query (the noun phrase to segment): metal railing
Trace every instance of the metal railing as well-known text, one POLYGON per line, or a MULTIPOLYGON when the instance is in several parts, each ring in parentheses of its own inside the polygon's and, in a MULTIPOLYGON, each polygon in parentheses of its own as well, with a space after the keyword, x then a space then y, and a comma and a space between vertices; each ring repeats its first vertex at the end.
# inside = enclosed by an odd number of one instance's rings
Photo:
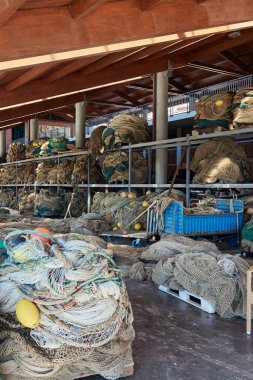
MULTIPOLYGON (((168 116, 172 117, 177 114, 193 112, 195 109, 195 102, 202 96, 214 94, 226 91, 238 91, 240 88, 253 86, 253 75, 249 75, 239 78, 238 78, 196 90, 183 94, 177 95, 169 98, 168 105, 168 116)), ((92 119, 86 122, 86 126, 88 130, 93 130, 94 127, 101 124, 106 124, 114 117, 121 114, 137 114, 148 119, 152 120, 152 102, 147 104, 130 109, 112 113, 107 115, 92 119)))

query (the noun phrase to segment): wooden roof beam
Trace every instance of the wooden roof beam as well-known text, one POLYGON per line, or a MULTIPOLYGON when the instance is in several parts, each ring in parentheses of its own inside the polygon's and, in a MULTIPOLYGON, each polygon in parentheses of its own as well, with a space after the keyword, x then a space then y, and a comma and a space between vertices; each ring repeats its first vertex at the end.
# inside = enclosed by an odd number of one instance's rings
POLYGON ((93 101, 88 101, 88 103, 92 104, 103 105, 116 107, 123 108, 131 109, 132 107, 132 106, 119 103, 111 102, 112 101, 107 101, 91 100, 93 101))
POLYGON ((166 0, 139 0, 140 9, 143 11, 149 11, 153 8, 159 5, 160 4, 161 4, 166 0))
POLYGON ((0 17, 0 27, 4 25, 15 13, 22 4, 25 3, 26 0, 1 0, 0 17))
POLYGON ((115 94, 115 95, 120 97, 125 100, 133 106, 137 106, 140 105, 139 100, 132 96, 130 96, 123 91, 119 90, 115 90, 111 93, 115 94))
POLYGON ((56 64, 52 63, 47 63, 49 64, 43 64, 32 68, 17 78, 7 84, 6 87, 7 91, 12 91, 35 79, 39 77, 46 72, 54 67, 57 63, 56 64))
POLYGON ((79 18, 88 16, 89 14, 93 12, 100 6, 108 0, 75 0, 70 4, 69 9, 70 14, 73 19, 79 19, 79 18))
POLYGON ((220 8, 220 0, 206 1, 205 6, 205 18, 199 10, 199 5, 189 0, 166 1, 146 12, 139 11, 135 1, 121 0, 123 1, 108 1, 101 7, 101 11, 94 12, 91 17, 87 17, 84 24, 82 17, 73 21, 67 7, 58 7, 56 13, 55 8, 25 9, 15 14, 5 27, 0 29, 0 41, 5 41, 0 46, 0 71, 4 70, 31 66, 46 63, 73 59, 132 48, 138 48, 159 43, 168 43, 182 39, 205 36, 206 35, 248 28, 253 26, 253 13, 252 0, 242 0, 238 8, 238 0, 230 0, 229 7, 224 7, 221 13, 216 10, 220 8), (54 36, 49 43, 48 35, 54 36), (137 22, 142 27, 136 27, 137 22), (22 34, 23 38, 16 38, 22 34), (168 16, 173 13, 173 17, 168 16))
POLYGON ((220 51, 220 56, 221 56, 238 68, 244 72, 247 73, 253 73, 253 69, 237 57, 233 55, 233 54, 228 51, 222 51, 221 53, 220 51))
POLYGON ((215 65, 208 64, 204 64, 199 62, 191 62, 186 65, 200 70, 203 70, 216 73, 219 74, 227 75, 235 77, 240 77, 243 75, 240 72, 215 65))
POLYGON ((169 85, 171 85, 178 90, 183 93, 187 93, 189 90, 184 86, 178 82, 174 79, 173 78, 169 78, 169 85))
POLYGON ((137 90, 141 90, 147 92, 147 91, 149 92, 153 92, 153 88, 142 84, 141 85, 135 84, 130 84, 125 87, 127 87, 132 88, 137 90))

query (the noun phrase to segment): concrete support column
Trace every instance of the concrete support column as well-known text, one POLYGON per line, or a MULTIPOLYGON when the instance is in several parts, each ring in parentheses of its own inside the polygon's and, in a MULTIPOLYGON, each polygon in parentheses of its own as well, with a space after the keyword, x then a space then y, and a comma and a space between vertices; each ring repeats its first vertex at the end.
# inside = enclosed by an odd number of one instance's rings
MULTIPOLYGON (((168 72, 164 71, 156 74, 156 92, 155 96, 156 112, 156 141, 168 139, 168 72)), ((163 184, 167 183, 168 171, 168 153, 167 149, 156 149, 156 184, 163 184)))
POLYGON ((36 119, 31 119, 30 122, 30 141, 34 140, 38 138, 39 126, 38 119, 34 118, 36 119))
POLYGON ((30 140, 30 126, 29 121, 25 123, 25 143, 27 144, 30 140))
POLYGON ((5 156, 6 152, 6 132, 5 130, 1 130, 0 133, 0 157, 3 158, 5 156))
POLYGON ((76 148, 80 148, 84 147, 85 139, 85 128, 86 110, 86 106, 84 102, 80 102, 75 104, 75 117, 76 115, 75 122, 75 130, 76 144, 76 148))

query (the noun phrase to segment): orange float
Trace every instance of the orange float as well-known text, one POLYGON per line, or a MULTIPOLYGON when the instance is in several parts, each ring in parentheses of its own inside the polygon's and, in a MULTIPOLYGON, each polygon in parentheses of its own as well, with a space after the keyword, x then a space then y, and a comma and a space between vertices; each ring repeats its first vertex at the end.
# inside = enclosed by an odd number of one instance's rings
MULTIPOLYGON (((50 243, 50 238, 42 236, 38 234, 33 233, 31 236, 31 238, 35 238, 41 240, 44 244, 48 243, 46 244, 50 243)), ((35 229, 34 232, 40 232, 44 234, 50 235, 51 237, 51 233, 47 228, 41 227, 39 227, 35 229)))

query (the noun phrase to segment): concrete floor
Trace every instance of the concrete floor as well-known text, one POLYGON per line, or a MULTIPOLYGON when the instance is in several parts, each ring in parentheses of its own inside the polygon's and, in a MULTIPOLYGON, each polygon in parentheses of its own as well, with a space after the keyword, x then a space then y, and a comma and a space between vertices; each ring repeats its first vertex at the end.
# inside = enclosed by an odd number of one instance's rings
MULTIPOLYGON (((135 366, 135 374, 128 379, 135 380, 253 380, 253 334, 251 338, 245 334, 245 321, 239 318, 228 320, 221 318, 217 315, 211 315, 158 290, 152 283, 145 283, 126 280, 127 286, 134 313, 135 321, 136 338, 134 342, 133 350, 135 366)), ((90 380, 101 380, 101 376, 89 377, 90 380)))

